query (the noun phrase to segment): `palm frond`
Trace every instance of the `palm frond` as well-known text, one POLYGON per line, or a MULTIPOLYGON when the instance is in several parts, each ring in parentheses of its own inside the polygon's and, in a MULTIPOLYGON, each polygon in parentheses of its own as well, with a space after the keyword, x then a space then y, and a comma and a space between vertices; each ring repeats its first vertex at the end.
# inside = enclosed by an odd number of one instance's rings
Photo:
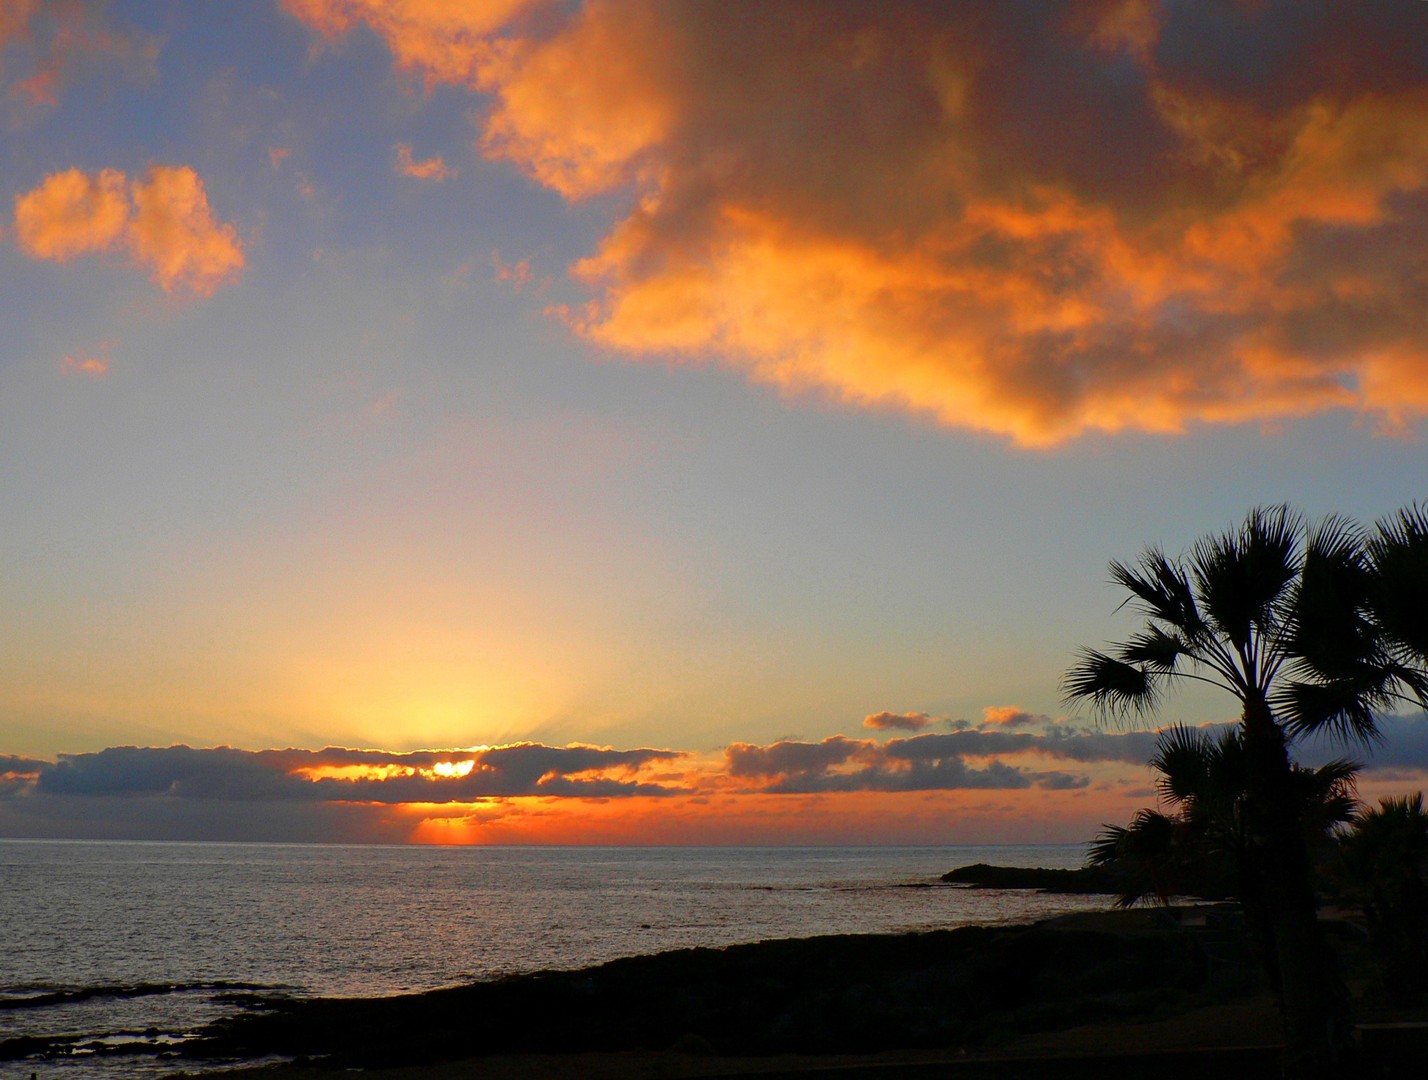
POLYGON ((1061 688, 1064 702, 1089 701, 1100 714, 1112 717, 1123 717, 1129 714, 1148 715, 1158 706, 1161 691, 1159 678, 1151 672, 1095 650, 1081 650, 1079 660, 1064 675, 1061 688))
POLYGON ((1193 546, 1190 559, 1197 593, 1209 622, 1243 654, 1249 649, 1255 633, 1277 629, 1276 614, 1286 592, 1299 571, 1299 550, 1305 530, 1302 518, 1284 506, 1254 509, 1238 529, 1200 540, 1193 546))
POLYGON ((1293 774, 1293 780, 1302 811, 1306 832, 1313 837, 1322 837, 1329 834, 1335 826, 1351 821, 1360 809, 1355 784, 1357 774, 1362 767, 1360 763, 1346 759, 1335 759, 1318 768, 1310 769, 1295 767, 1293 774))
POLYGON ((1286 731, 1293 740, 1322 732, 1347 743, 1376 744, 1382 738, 1377 721, 1377 710, 1390 703, 1393 677, 1389 668, 1365 668, 1358 672, 1325 682, 1288 681, 1275 693, 1272 704, 1281 717, 1286 731))
POLYGON ((1211 738, 1204 730, 1180 725, 1176 725, 1158 733, 1155 752, 1148 764, 1157 773, 1156 788, 1163 798, 1176 805, 1193 804, 1205 790, 1212 744, 1211 738))
POLYGON ((1428 663, 1428 504, 1414 503, 1391 518, 1380 521, 1368 547, 1373 570, 1372 594, 1374 612, 1384 633, 1400 651, 1419 665, 1428 663))
POLYGON ((1292 673, 1302 681, 1326 681, 1370 662, 1379 648, 1377 632, 1370 615, 1370 573, 1363 541, 1354 523, 1338 517, 1328 517, 1312 531, 1306 544, 1301 575, 1286 607, 1286 628, 1282 650, 1289 659, 1292 673))
POLYGON ((1182 639, 1167 633, 1158 626, 1152 626, 1141 633, 1133 636, 1118 648, 1118 658, 1129 664, 1145 667, 1155 672, 1167 674, 1175 672, 1177 661, 1183 656, 1194 655, 1182 639))
POLYGON ((1123 857, 1128 831, 1125 827, 1106 824, 1098 835, 1088 845, 1086 864, 1092 866, 1102 866, 1111 864, 1123 857))
POLYGON ((1116 907, 1128 908, 1152 895, 1164 903, 1175 890, 1171 883, 1175 877, 1179 860, 1178 839, 1181 823, 1176 819, 1148 808, 1136 812, 1128 826, 1123 827, 1107 825, 1091 844, 1087 859, 1088 864, 1118 871, 1122 876, 1122 890, 1116 901, 1116 907))
POLYGON ((1171 627, 1183 637, 1193 640, 1204 631, 1205 625, 1197 606, 1192 588, 1184 570, 1177 562, 1170 560, 1158 547, 1152 547, 1144 553, 1134 569, 1116 560, 1110 564, 1112 581, 1140 600, 1143 613, 1151 618, 1171 627))

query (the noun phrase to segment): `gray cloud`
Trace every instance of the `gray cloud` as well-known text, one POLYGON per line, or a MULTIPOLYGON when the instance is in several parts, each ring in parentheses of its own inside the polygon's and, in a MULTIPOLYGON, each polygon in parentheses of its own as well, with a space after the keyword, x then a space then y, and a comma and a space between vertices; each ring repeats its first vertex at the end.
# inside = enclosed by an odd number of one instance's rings
POLYGON ((37 774, 47 763, 38 760, 20 756, 10 755, 0 755, 0 775, 8 775, 25 776, 37 774))
POLYGON ((34 780, 47 763, 33 759, 12 755, 0 755, 0 800, 7 799, 29 790, 33 785, 34 780))
POLYGON ((961 757, 950 757, 918 761, 904 767, 891 767, 881 764, 869 764, 853 772, 833 773, 806 772, 775 777, 760 790, 770 793, 791 794, 862 791, 898 792, 971 789, 1025 789, 1039 781, 1042 776, 999 762, 993 762, 982 768, 969 767, 961 757))
POLYGON ((1414 771, 1428 771, 1428 714, 1419 713, 1410 715, 1392 715, 1379 718, 1378 725, 1382 739, 1372 744, 1347 744, 1328 738, 1317 738, 1306 741, 1299 749, 1299 756, 1307 763, 1317 765, 1336 758, 1348 758, 1360 762, 1364 773, 1399 776, 1414 771))
POLYGON ((206 799, 251 802, 359 802, 391 804, 416 801, 438 803, 527 795, 607 797, 668 794, 682 789, 636 781, 630 777, 640 766, 683 758, 681 752, 651 749, 617 750, 583 746, 554 747, 531 743, 472 751, 423 751, 407 753, 331 748, 315 751, 294 749, 249 751, 224 747, 199 749, 183 746, 160 748, 118 747, 87 754, 60 755, 55 764, 43 763, 31 774, 34 793, 47 797, 159 797, 178 800, 206 799), (428 770, 440 762, 475 762, 466 775, 435 776, 419 773, 374 777, 312 776, 299 770, 361 766, 428 770), (620 777, 580 775, 612 771, 624 774, 620 777))
POLYGON ((943 734, 926 734, 880 743, 834 736, 816 743, 783 741, 764 746, 736 742, 726 749, 727 773, 733 777, 763 781, 758 790, 774 793, 803 793, 866 790, 894 791, 949 790, 973 788, 1020 789, 1034 785, 1053 790, 1087 786, 1089 778, 1064 772, 1037 772, 995 760, 979 766, 969 765, 966 759, 1037 753, 1078 761, 1123 761, 1133 753, 1141 764, 1150 753, 1141 749, 1154 739, 1147 733, 1134 733, 1137 737, 1090 734, 1075 736, 1060 732, 1055 736, 995 731, 959 731, 943 734), (1128 739, 1126 746, 1107 740, 1128 739))
POLYGON ((725 751, 729 774, 736 777, 755 777, 789 773, 818 773, 843 764, 859 754, 875 753, 877 744, 867 741, 849 739, 839 734, 816 743, 782 741, 765 746, 742 743, 731 744, 725 751))

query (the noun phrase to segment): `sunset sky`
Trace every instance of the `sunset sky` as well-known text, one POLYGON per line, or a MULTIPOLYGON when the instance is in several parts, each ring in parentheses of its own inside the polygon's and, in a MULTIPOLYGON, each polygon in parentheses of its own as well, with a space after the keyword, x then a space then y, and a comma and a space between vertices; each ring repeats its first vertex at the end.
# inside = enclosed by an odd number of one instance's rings
MULTIPOLYGON (((1105 568, 1155 543, 1174 553, 1267 502, 1372 521, 1428 493, 1428 3, 751 3, 668 0, 260 0, 238 3, 0 1, 0 835, 448 842, 693 843, 1077 841, 1149 801, 1148 734, 1067 713, 1057 684, 1077 650, 1133 631, 1105 568)), ((1393 740, 1366 761, 1365 794, 1418 790, 1428 773, 1428 718, 1386 718, 1393 740)), ((1170 700, 1165 722, 1232 719, 1230 699, 1189 693, 1170 700)))

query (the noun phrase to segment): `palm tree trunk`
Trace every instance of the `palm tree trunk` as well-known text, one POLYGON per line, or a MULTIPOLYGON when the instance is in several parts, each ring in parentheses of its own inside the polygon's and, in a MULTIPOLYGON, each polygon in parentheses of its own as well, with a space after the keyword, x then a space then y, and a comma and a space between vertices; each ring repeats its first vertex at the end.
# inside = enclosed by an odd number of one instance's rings
POLYGON ((1278 974, 1285 1043, 1283 1067, 1285 1077, 1310 1078, 1352 1076, 1356 1055, 1347 992, 1319 926, 1303 829, 1291 784, 1292 773, 1284 737, 1265 702, 1248 703, 1243 718, 1246 755, 1246 816, 1259 867, 1278 974))

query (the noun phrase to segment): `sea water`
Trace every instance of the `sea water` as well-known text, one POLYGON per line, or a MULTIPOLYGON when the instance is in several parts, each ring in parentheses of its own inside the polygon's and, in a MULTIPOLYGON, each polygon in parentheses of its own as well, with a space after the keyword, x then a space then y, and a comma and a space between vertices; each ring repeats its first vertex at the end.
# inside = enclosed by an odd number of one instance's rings
POLYGON ((248 844, 0 841, 0 1042, 20 1036, 81 1035, 65 1056, 0 1061, 0 1076, 86 1080, 163 1075, 189 1066, 160 1054, 207 1022, 243 1008, 249 994, 371 996, 427 990, 515 972, 584 966, 627 955, 821 934, 896 932, 1020 921, 1107 906, 1109 898, 940 886, 939 874, 974 861, 1017 866, 1074 867, 1085 858, 1082 846, 709 848, 388 847, 248 844), (141 1044, 143 1053, 109 1053, 118 1044, 141 1044))

